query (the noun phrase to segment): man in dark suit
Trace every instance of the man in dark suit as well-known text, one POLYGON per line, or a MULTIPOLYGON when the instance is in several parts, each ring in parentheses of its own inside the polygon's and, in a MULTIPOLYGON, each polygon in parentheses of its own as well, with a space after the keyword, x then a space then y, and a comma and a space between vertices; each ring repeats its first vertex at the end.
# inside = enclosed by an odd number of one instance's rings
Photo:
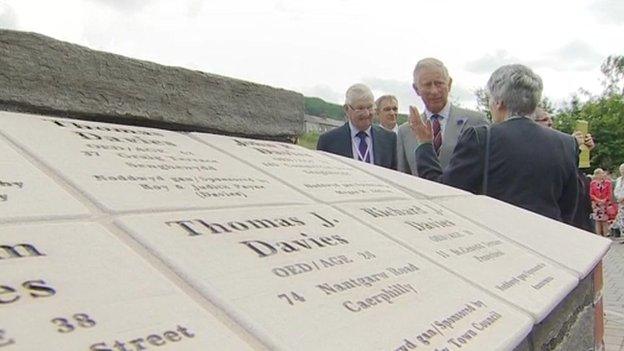
MULTIPOLYGON (((482 113, 461 108, 452 104, 448 99, 452 81, 447 69, 440 60, 433 58, 426 58, 421 60, 416 64, 413 74, 413 88, 417 95, 420 96, 425 106, 425 111, 421 114, 421 119, 431 121, 435 137, 434 143, 438 158, 443 169, 447 167, 459 136, 464 130, 474 126, 487 125, 487 118, 482 113)), ((397 135, 397 148, 398 170, 405 173, 417 175, 417 165, 414 156, 414 152, 418 145, 407 122, 399 127, 397 135)))
POLYGON ((344 110, 348 121, 342 126, 322 134, 319 138, 316 150, 320 150, 393 169, 397 168, 396 151, 396 134, 372 124, 375 109, 374 98, 371 90, 363 84, 356 84, 347 89, 344 110))
POLYGON ((488 82, 489 104, 495 124, 489 127, 489 142, 486 127, 476 127, 464 131, 459 140, 447 168, 442 171, 432 143, 433 139, 430 123, 421 120, 416 108, 410 106, 410 120, 415 137, 421 143, 416 150, 416 156, 419 176, 476 193, 482 193, 553 219, 571 223, 576 209, 578 188, 577 177, 577 165, 578 145, 572 136, 540 126, 529 117, 534 111, 540 99, 543 85, 540 78, 527 67, 520 65, 507 65, 495 70, 488 82), (483 190, 484 172, 487 176, 487 186, 483 190), (485 150, 489 144, 489 156, 485 150))
MULTIPOLYGON (((590 232, 594 232, 595 228, 590 217, 592 211, 591 200, 589 196, 589 190, 590 180, 579 167, 577 170, 578 196, 577 205, 575 215, 571 223, 570 224, 576 227, 590 232)), ((540 125, 547 128, 553 128, 553 121, 549 113, 541 108, 538 107, 532 115, 533 120, 540 125)), ((595 146, 593 138, 590 133, 584 134, 578 130, 571 135, 576 139, 578 146, 584 145, 591 151, 595 146)))

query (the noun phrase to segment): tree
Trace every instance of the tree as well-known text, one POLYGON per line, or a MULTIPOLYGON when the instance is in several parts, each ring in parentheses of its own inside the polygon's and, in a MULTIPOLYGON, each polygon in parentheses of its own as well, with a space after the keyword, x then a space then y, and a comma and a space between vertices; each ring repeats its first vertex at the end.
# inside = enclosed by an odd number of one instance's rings
MULTIPOLYGON (((477 100, 477 110, 485 114, 490 122, 492 119, 491 112, 489 108, 489 98, 488 93, 486 88, 479 88, 473 91, 475 95, 477 100)), ((546 97, 543 97, 538 106, 546 111, 552 115, 555 111, 555 107, 551 100, 546 97)))
POLYGON ((578 103, 572 103, 570 108, 557 116, 556 121, 556 128, 567 133, 573 132, 577 120, 585 120, 589 122, 589 131, 595 140, 596 146, 591 153, 591 162, 592 168, 615 169, 619 164, 624 162, 624 98, 619 95, 613 95, 606 97, 602 97, 588 101, 580 106, 578 103))
POLYGON ((489 99, 487 90, 484 88, 479 88, 473 91, 474 95, 475 94, 477 101, 477 110, 485 114, 489 121, 492 121, 491 110, 490 112, 489 105, 489 99))
POLYGON ((572 96, 570 102, 565 104, 555 119, 555 128, 566 133, 573 133, 577 120, 585 120, 589 122, 589 131, 593 136, 596 146, 591 154, 591 162, 592 168, 598 167, 612 170, 617 168, 619 164, 624 162, 624 56, 609 56, 602 64, 601 69, 603 76, 603 84, 605 88, 601 95, 594 96, 580 89, 580 93, 587 97, 587 102, 582 102, 578 95, 572 96))
POLYGON ((601 71, 604 75, 602 83, 605 89, 603 95, 607 96, 617 94, 624 95, 624 56, 609 56, 603 63, 601 66, 601 71))

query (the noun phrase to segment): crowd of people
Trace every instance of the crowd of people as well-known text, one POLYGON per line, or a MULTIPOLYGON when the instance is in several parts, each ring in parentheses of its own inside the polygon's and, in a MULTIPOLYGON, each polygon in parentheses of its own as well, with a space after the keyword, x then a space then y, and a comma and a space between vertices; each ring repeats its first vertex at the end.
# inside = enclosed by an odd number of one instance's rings
MULTIPOLYGON (((398 112, 398 99, 391 95, 383 95, 376 100, 370 88, 362 84, 356 84, 347 89, 344 108, 347 121, 344 125, 321 135, 318 140, 317 149, 403 172, 456 187, 477 194, 487 195, 559 221, 605 236, 609 235, 614 227, 624 229, 624 180, 620 177, 613 183, 602 169, 596 169, 591 180, 579 168, 579 147, 594 148, 592 135, 579 132, 570 135, 554 130, 551 116, 539 107, 543 86, 542 79, 529 68, 520 64, 502 66, 493 72, 487 83, 487 93, 492 119, 491 125, 484 114, 456 106, 447 99, 453 82, 445 65, 436 58, 424 58, 416 64, 413 73, 413 90, 422 99, 425 108, 421 114, 415 106, 410 106, 409 120, 399 126, 397 122, 398 112), (375 117, 380 124, 373 124, 375 117)), ((620 174, 624 174, 624 163, 620 168, 620 174)))

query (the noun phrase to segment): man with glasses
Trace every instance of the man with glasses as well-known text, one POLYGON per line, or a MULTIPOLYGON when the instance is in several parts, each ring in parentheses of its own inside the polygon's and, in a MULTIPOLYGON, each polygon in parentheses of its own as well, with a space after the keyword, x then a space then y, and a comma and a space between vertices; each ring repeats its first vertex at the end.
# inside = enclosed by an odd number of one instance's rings
MULTIPOLYGON (((447 167, 459 136, 465 130, 473 126, 486 125, 488 122, 483 114, 455 106, 448 101, 448 95, 450 91, 452 82, 447 69, 440 60, 433 58, 425 58, 418 62, 413 73, 413 88, 418 96, 424 101, 425 111, 421 116, 423 120, 430 120, 434 137, 433 144, 442 169, 447 167)), ((414 137, 407 121, 399 127, 397 138, 398 170, 402 172, 418 175, 415 154, 418 143, 414 137)))
POLYGON ((383 128, 389 131, 396 133, 398 132, 397 118, 398 114, 398 102, 397 98, 393 95, 383 95, 377 99, 375 103, 376 107, 376 113, 379 120, 379 125, 383 128))
POLYGON ((342 126, 322 134, 319 138, 316 149, 351 158, 361 161, 396 170, 397 165, 396 152, 396 135, 392 132, 371 124, 375 113, 375 106, 373 93, 365 84, 356 84, 347 89, 344 110, 348 121, 342 126))

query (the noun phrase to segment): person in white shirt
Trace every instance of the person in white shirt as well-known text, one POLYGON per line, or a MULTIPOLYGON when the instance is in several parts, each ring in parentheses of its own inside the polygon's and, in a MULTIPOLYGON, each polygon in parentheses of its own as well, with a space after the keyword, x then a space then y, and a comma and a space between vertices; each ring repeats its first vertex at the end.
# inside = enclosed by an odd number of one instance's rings
POLYGON ((620 178, 619 176, 616 180, 614 188, 614 196, 616 201, 618 205, 618 214, 613 224, 613 228, 616 228, 620 230, 620 232, 624 232, 624 163, 619 166, 620 178))
POLYGON ((379 121, 379 125, 383 128, 396 134, 398 131, 397 119, 398 113, 398 102, 397 98, 393 95, 383 95, 377 99, 375 103, 376 107, 376 114, 379 121))

